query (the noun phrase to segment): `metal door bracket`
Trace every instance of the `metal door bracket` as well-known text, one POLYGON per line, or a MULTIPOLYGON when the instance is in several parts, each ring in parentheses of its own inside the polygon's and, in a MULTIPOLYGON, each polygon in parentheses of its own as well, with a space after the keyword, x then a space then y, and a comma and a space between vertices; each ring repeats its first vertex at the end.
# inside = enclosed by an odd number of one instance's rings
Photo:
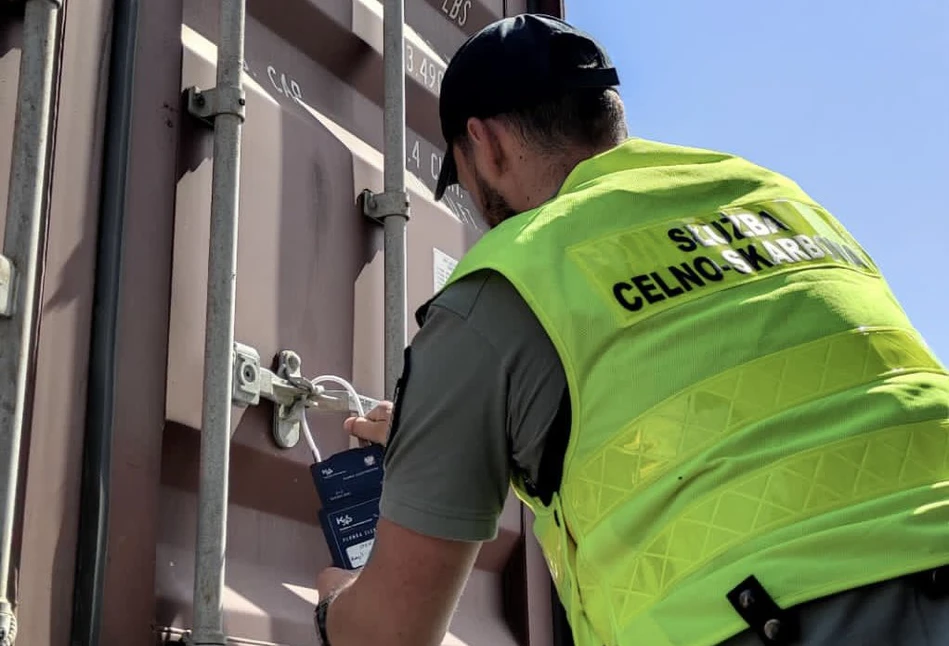
POLYGON ((382 223, 387 216, 400 216, 408 220, 410 216, 410 200, 407 192, 402 191, 375 193, 366 188, 361 194, 364 216, 382 223))
POLYGON ((278 446, 282 448, 292 448, 299 442, 302 422, 302 417, 305 413, 305 400, 313 396, 315 390, 312 383, 302 378, 300 357, 292 351, 284 350, 279 353, 276 378, 285 381, 298 389, 299 394, 289 403, 276 402, 273 411, 273 437, 278 446))
POLYGON ((15 307, 15 283, 16 275, 15 268, 12 261, 5 256, 0 255, 0 316, 7 318, 13 317, 15 307))
POLYGON ((239 117, 243 122, 246 117, 246 96, 243 88, 223 86, 203 91, 194 86, 187 89, 187 105, 189 113, 212 127, 214 119, 218 115, 229 114, 239 117))
MULTIPOLYGON (((283 350, 278 354, 276 371, 271 371, 261 366, 259 353, 252 347, 238 343, 234 343, 232 400, 234 404, 243 407, 259 404, 262 398, 274 403, 272 433, 275 443, 282 448, 293 448, 299 441, 303 416, 306 408, 314 408, 319 412, 334 413, 355 411, 358 407, 346 390, 328 390, 302 376, 302 361, 298 354, 290 350, 283 350)), ((368 411, 378 404, 378 400, 359 395, 359 400, 364 410, 368 411)))

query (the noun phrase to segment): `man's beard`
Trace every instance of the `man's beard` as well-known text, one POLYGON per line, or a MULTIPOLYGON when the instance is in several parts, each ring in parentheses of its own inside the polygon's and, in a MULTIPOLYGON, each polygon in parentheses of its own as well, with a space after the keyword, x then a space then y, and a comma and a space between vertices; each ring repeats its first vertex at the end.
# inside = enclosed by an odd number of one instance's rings
POLYGON ((483 204, 482 216, 489 228, 494 228, 506 220, 518 214, 508 203, 502 195, 486 182, 476 169, 474 171, 474 179, 483 204))

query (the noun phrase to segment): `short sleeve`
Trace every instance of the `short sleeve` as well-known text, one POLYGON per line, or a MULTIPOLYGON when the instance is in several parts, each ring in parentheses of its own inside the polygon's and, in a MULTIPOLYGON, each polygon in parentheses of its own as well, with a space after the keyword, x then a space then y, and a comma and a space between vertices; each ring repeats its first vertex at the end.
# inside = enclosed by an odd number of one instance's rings
POLYGON ((508 281, 495 272, 483 271, 452 284, 430 306, 421 327, 409 349, 386 454, 386 468, 381 509, 382 517, 420 533, 448 539, 479 541, 490 540, 497 536, 498 520, 508 493, 512 471, 522 472, 536 480, 547 437, 565 390, 566 380, 556 350, 530 308, 508 281))
POLYGON ((424 324, 414 339, 407 357, 408 370, 401 388, 394 424, 386 451, 385 476, 380 511, 382 517, 420 533, 447 539, 475 541, 491 540, 497 535, 499 518, 509 487, 509 454, 506 433, 506 393, 504 369, 494 349, 459 314, 436 303, 430 307, 424 324))

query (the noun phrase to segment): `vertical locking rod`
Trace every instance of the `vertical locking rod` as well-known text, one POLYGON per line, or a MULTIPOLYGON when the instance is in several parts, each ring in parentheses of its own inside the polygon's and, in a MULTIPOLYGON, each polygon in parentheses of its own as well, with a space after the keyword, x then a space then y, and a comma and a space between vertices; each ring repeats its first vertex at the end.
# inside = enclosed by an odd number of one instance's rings
POLYGON ((203 394, 194 592, 194 628, 191 640, 194 645, 225 646, 223 616, 230 432, 232 398, 235 298, 239 208, 242 116, 239 110, 226 105, 227 98, 236 96, 242 105, 242 75, 244 52, 245 0, 221 0, 217 71, 217 85, 214 91, 214 143, 203 394))
POLYGON ((0 645, 9 646, 15 641, 16 627, 11 586, 12 550, 21 446, 33 335, 44 199, 48 183, 47 173, 50 150, 49 134, 53 102, 53 87, 59 41, 59 22, 62 0, 27 0, 25 8, 22 51, 21 56, 3 250, 11 268, 9 289, 13 290, 8 316, 0 317, 0 645))
POLYGON ((384 188, 386 196, 400 198, 387 200, 389 204, 401 202, 404 208, 392 208, 390 213, 380 213, 384 226, 384 346, 385 368, 384 393, 386 398, 392 398, 401 371, 402 357, 406 342, 406 228, 408 213, 405 178, 405 84, 404 49, 404 0, 384 0, 384 41, 383 45, 384 71, 384 188))

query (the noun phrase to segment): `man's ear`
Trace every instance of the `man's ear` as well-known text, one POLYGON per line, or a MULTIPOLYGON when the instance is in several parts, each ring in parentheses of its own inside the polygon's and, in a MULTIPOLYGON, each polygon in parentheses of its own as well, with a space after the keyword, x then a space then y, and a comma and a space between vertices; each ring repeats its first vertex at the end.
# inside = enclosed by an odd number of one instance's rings
POLYGON ((494 183, 502 176, 506 168, 506 159, 496 124, 489 120, 484 120, 476 118, 470 118, 467 123, 466 129, 468 137, 470 153, 474 162, 485 179, 494 183))

